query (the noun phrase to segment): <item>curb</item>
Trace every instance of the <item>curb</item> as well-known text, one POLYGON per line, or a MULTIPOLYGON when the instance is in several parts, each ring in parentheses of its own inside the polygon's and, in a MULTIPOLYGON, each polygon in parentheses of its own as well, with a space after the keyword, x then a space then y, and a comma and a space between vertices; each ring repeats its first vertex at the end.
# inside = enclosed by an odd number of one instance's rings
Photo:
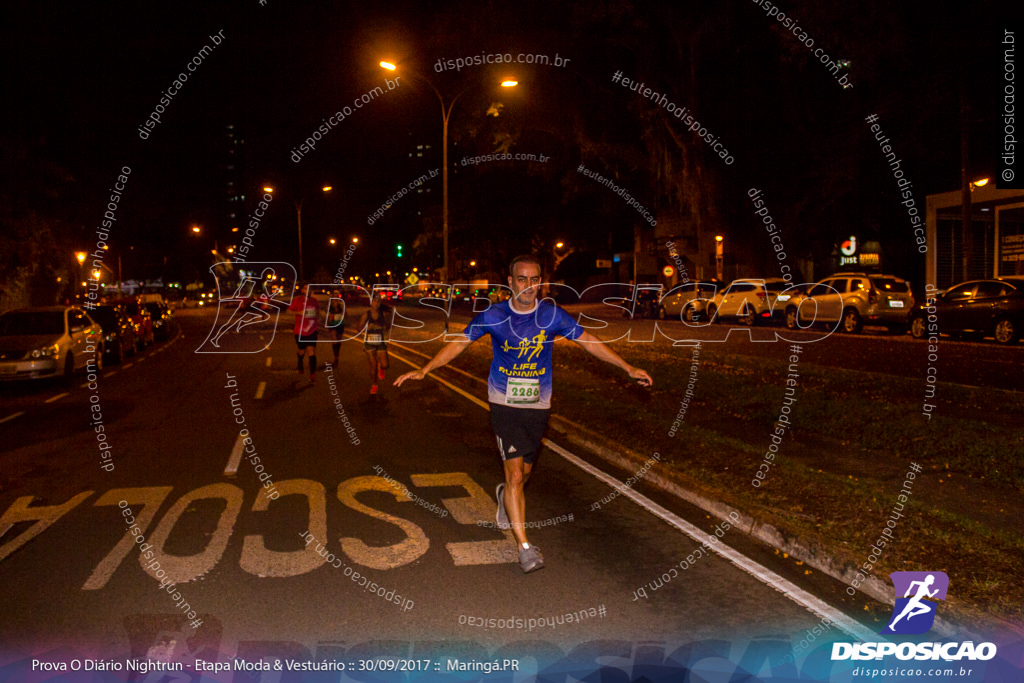
MULTIPOLYGON (((770 524, 762 523, 742 511, 684 487, 673 478, 673 473, 660 463, 656 463, 644 479, 664 492, 687 502, 722 520, 732 517, 729 521, 759 541, 804 562, 809 566, 838 581, 847 584, 856 576, 857 568, 835 560, 821 548, 809 544, 770 524), (735 515, 739 515, 739 523, 735 522, 735 515)), ((552 427, 578 446, 584 448, 608 462, 628 472, 648 462, 648 458, 560 415, 552 414, 550 420, 552 427)), ((881 603, 895 605, 889 584, 870 575, 867 581, 861 582, 858 591, 881 603)), ((976 640, 985 638, 936 615, 932 631, 943 637, 962 636, 976 640)))

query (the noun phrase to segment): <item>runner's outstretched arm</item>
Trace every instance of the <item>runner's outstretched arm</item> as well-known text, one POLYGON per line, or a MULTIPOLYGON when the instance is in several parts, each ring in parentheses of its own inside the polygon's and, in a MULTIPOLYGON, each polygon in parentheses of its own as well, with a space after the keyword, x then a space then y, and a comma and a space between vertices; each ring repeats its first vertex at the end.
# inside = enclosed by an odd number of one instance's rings
POLYGON ((623 370, 632 378, 637 380, 643 386, 652 386, 652 380, 646 371, 630 365, 606 345, 597 337, 588 332, 585 332, 574 340, 579 346, 598 359, 618 367, 623 370))
POLYGON ((394 386, 399 386, 407 380, 421 380, 431 371, 437 368, 444 366, 456 357, 472 343, 469 339, 450 342, 441 348, 441 350, 431 359, 427 363, 422 369, 406 373, 398 377, 394 382, 394 386))

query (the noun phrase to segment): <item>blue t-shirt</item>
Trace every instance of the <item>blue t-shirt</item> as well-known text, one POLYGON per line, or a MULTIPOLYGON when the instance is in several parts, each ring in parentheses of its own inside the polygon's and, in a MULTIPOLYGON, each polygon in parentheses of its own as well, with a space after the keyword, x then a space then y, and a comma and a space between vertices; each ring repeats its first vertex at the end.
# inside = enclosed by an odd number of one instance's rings
POLYGON ((539 301, 529 312, 519 313, 512 308, 508 300, 489 308, 475 317, 463 332, 470 341, 474 341, 486 334, 491 334, 493 357, 488 380, 488 397, 490 402, 519 408, 536 409, 549 409, 552 389, 552 352, 554 339, 559 336, 575 340, 586 331, 564 310, 546 301, 539 301))

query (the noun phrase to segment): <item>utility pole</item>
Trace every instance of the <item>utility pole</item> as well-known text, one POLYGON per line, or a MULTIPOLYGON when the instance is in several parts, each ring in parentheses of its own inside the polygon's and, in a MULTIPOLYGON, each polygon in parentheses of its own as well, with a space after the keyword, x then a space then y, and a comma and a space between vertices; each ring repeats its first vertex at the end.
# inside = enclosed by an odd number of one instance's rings
POLYGON ((968 173, 969 155, 969 107, 967 95, 966 64, 962 62, 961 67, 960 110, 961 148, 961 184, 962 204, 961 208, 962 256, 962 281, 971 280, 970 266, 973 254, 973 234, 970 178, 968 173))

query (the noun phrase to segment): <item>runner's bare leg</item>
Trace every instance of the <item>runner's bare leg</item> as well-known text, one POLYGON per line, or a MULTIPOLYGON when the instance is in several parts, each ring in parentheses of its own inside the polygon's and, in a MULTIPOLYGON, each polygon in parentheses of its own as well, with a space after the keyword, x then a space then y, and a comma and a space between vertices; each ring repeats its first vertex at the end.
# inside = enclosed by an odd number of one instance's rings
POLYGON ((377 384, 377 351, 374 349, 368 349, 366 350, 371 378, 371 384, 377 384))
POLYGON ((524 487, 529 478, 532 466, 519 457, 504 461, 504 469, 506 485, 503 494, 506 511, 514 535, 519 547, 528 542, 525 531, 525 500, 524 487))

